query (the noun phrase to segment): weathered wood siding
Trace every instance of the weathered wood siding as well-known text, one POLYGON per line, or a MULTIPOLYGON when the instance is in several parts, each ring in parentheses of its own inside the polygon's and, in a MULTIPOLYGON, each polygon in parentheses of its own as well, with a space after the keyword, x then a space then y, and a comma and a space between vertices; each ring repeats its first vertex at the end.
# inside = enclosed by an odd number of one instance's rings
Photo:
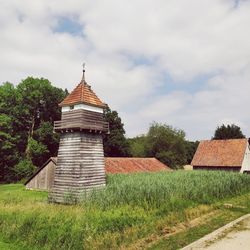
POLYGON ((26 184, 26 188, 28 189, 47 190, 51 190, 54 182, 54 175, 56 166, 53 161, 50 161, 47 166, 42 169, 39 173, 26 184))
POLYGON ((48 199, 52 202, 63 203, 73 203, 79 201, 81 197, 87 190, 100 187, 105 186, 105 173, 103 143, 102 135, 98 134, 89 134, 82 132, 75 132, 71 133, 67 133, 61 134, 57 163, 53 188, 48 199))
POLYGON ((55 121, 54 124, 54 130, 59 132, 72 129, 73 130, 90 130, 104 132, 108 132, 109 128, 108 123, 104 121, 103 114, 101 113, 85 110, 73 110, 71 111, 63 112, 61 121, 55 121))

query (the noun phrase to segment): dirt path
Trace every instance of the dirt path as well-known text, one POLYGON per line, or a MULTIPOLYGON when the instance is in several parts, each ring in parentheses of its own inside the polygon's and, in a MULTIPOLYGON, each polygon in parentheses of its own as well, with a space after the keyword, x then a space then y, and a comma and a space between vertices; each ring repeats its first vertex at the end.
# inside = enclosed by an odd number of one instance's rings
POLYGON ((250 214, 241 218, 212 233, 182 249, 185 250, 197 250, 201 249, 210 250, 233 250, 237 249, 244 250, 250 250, 250 214))

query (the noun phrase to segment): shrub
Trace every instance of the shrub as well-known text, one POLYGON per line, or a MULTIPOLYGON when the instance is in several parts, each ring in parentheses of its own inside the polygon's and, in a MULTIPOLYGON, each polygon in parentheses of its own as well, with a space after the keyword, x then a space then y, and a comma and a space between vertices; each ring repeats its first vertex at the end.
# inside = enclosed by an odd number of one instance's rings
POLYGON ((16 180, 20 180, 24 178, 30 177, 34 172, 36 168, 31 161, 32 160, 22 159, 18 164, 14 166, 14 171, 16 180))

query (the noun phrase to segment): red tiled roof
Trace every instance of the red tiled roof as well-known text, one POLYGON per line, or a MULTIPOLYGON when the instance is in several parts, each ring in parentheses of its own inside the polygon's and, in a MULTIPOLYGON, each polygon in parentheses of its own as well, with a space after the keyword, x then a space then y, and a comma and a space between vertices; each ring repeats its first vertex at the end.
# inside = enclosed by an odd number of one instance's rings
POLYGON ((97 96, 93 91, 89 85, 85 82, 81 81, 71 93, 58 105, 61 106, 67 106, 75 104, 79 104, 81 103, 93 106, 104 108, 106 107, 106 103, 105 105, 97 96))
POLYGON ((244 156, 248 142, 247 139, 231 139, 227 140, 209 140, 201 141, 194 156, 191 164, 192 166, 225 167, 241 167, 244 157, 244 156))
POLYGON ((165 165, 155 158, 137 158, 117 157, 105 157, 105 167, 106 173, 111 173, 113 174, 118 173, 122 173, 143 172, 149 172, 166 171, 170 171, 171 169, 165 165))

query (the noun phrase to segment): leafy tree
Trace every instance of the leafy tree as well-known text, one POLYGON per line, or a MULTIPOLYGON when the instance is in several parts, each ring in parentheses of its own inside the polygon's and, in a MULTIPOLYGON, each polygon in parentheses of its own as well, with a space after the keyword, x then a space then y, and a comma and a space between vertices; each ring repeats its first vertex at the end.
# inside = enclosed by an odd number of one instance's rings
POLYGON ((27 158, 31 159, 34 164, 38 166, 47 159, 51 154, 56 154, 57 146, 53 147, 56 150, 52 150, 51 145, 55 143, 55 139, 51 134, 53 130, 53 120, 60 120, 60 109, 58 105, 65 96, 65 92, 61 89, 52 86, 50 82, 46 79, 41 78, 41 79, 29 77, 22 81, 17 87, 17 99, 16 116, 18 121, 16 127, 22 138, 22 145, 19 146, 20 151, 24 153, 27 158), (36 150, 40 149, 39 157, 37 150, 36 153, 29 151, 33 148, 29 145, 36 146, 36 150), (36 160, 34 155, 40 159, 36 160), (37 142, 35 143, 32 139, 33 138, 37 142), (48 140, 53 137, 52 141, 48 140), (40 135, 44 132, 43 136, 40 135), (49 122, 51 126, 48 125, 49 122), (52 153, 48 154, 48 152, 52 153))
POLYGON ((4 181, 8 182, 12 180, 17 180, 19 175, 16 175, 14 166, 17 166, 20 159, 32 161, 36 166, 40 166, 47 158, 57 153, 59 140, 58 135, 53 134, 53 120, 60 120, 60 109, 57 105, 65 98, 66 91, 52 86, 48 79, 28 77, 15 87, 10 83, 5 83, 0 86, 0 155, 1 159, 0 164, 0 182, 4 181))
POLYGON ((236 124, 228 125, 227 126, 223 124, 222 126, 218 126, 216 130, 215 131, 213 139, 221 139, 219 140, 228 139, 236 139, 245 138, 245 134, 244 136, 243 134, 240 127, 235 125, 236 124))
POLYGON ((123 122, 122 124, 121 119, 118 114, 117 111, 112 111, 109 107, 105 110, 104 114, 104 118, 109 124, 110 134, 104 136, 103 143, 104 141, 104 152, 105 156, 117 157, 122 156, 128 156, 129 154, 129 145, 125 137, 125 132, 123 122))
POLYGON ((7 83, 3 83, 0 87, 0 114, 6 114, 10 116, 13 116, 15 113, 15 107, 17 102, 16 97, 16 90, 13 84, 6 82, 7 83))
POLYGON ((32 138, 29 138, 27 147, 28 149, 28 154, 26 155, 26 159, 31 160, 33 164, 37 166, 41 166, 44 162, 44 158, 47 159, 43 156, 47 156, 48 155, 48 153, 47 146, 39 142, 32 138))
POLYGON ((30 177, 34 172, 36 168, 32 163, 31 161, 27 159, 23 159, 17 165, 16 164, 14 168, 15 178, 16 180, 20 180, 24 178, 30 177))
POLYGON ((153 123, 150 127, 148 133, 137 137, 128 139, 130 147, 130 154, 134 157, 155 157, 164 163, 173 168, 179 168, 186 164, 190 164, 195 153, 199 143, 198 141, 194 142, 185 140, 185 135, 184 131, 176 129, 172 127, 165 124, 153 123))
POLYGON ((14 87, 11 83, 6 82, 0 86, 0 160, 0 182, 6 181, 10 181, 13 177, 14 173, 13 174, 12 167, 18 162, 19 158, 18 155, 18 151, 16 147, 19 135, 15 134, 13 123, 14 125, 14 108, 16 104, 16 91, 14 87))
MULTIPOLYGON (((44 145, 46 145, 48 152, 48 154, 52 156, 56 156, 58 150, 59 144, 60 136, 58 133, 54 133, 53 130, 53 124, 50 122, 46 122, 42 121, 38 129, 34 131, 34 136, 33 136, 35 140, 44 145)), ((45 158, 43 162, 47 161, 46 160, 45 158)))
POLYGON ((147 155, 150 156, 155 157, 164 163, 173 168, 178 168, 187 162, 186 150, 185 145, 185 135, 184 131, 174 128, 165 124, 153 123, 150 127, 147 136, 147 142, 146 147, 147 155))
POLYGON ((134 138, 129 138, 128 140, 130 151, 130 155, 134 157, 146 157, 147 155, 146 149, 147 137, 145 135, 141 135, 134 138))
POLYGON ((10 181, 13 177, 13 175, 12 166, 13 166, 17 163, 18 159, 18 154, 16 146, 16 142, 17 138, 12 135, 12 118, 5 114, 0 114, 0 167, 0 182, 6 181, 10 181))
POLYGON ((33 136, 34 130, 38 128, 42 120, 43 121, 48 121, 52 122, 56 120, 60 119, 60 110, 58 104, 65 96, 64 91, 52 86, 50 82, 46 79, 41 78, 41 79, 29 77, 22 81, 17 87, 17 94, 18 102, 17 113, 16 115, 20 118, 22 122, 21 126, 28 132, 29 137, 33 136))

